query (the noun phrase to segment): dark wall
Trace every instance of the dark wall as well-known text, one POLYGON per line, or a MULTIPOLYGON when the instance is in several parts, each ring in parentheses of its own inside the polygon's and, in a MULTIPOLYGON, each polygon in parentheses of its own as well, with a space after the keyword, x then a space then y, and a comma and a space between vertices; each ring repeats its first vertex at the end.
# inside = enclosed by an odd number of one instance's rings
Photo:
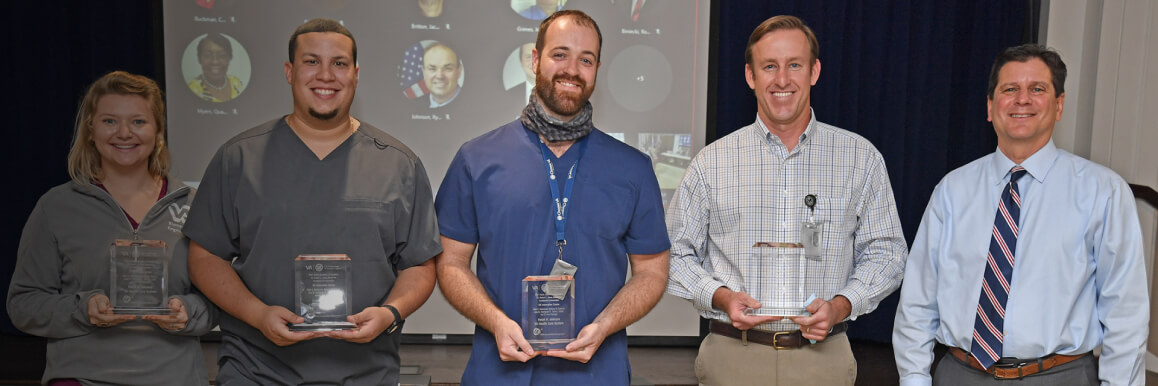
MULTIPOLYGON (((986 90, 990 65, 1000 50, 1029 40, 1036 13, 1032 2, 991 0, 891 1, 846 1, 780 0, 776 1, 720 1, 715 15, 725 22, 714 23, 719 41, 714 41, 716 85, 714 123, 709 121, 709 138, 719 138, 756 120, 756 100, 745 81, 743 54, 751 31, 767 18, 781 13, 800 16, 818 36, 822 72, 812 91, 812 105, 818 120, 858 133, 872 142, 881 152, 886 162, 906 240, 912 241, 934 186, 947 172, 996 149, 996 135, 986 119, 986 90)), ((853 323, 850 336, 889 342, 897 298, 895 292, 874 312, 853 323)))
MULTIPOLYGON (((4 117, 10 118, 6 126, 5 150, 0 153, 3 164, 12 172, 3 187, 3 215, 0 219, 0 284, 5 297, 15 261, 18 243, 24 223, 40 195, 49 189, 68 180, 66 160, 71 141, 76 108, 87 86, 100 75, 115 70, 124 70, 162 80, 160 2, 143 0, 123 1, 74 1, 50 0, 5 2, 3 13, 5 36, 9 37, 8 58, 2 64, 8 91, 3 103, 4 117)), ((11 326, 4 304, 0 304, 0 333, 19 333, 11 326)))

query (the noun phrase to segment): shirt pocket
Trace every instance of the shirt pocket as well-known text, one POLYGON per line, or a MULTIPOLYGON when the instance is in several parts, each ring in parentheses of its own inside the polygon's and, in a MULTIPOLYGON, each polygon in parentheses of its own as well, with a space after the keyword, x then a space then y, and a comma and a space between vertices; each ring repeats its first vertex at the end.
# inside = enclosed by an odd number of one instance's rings
POLYGON ((395 229, 399 226, 406 226, 410 224, 395 224, 393 205, 389 203, 375 200, 355 199, 346 199, 341 202, 339 214, 340 231, 333 235, 344 242, 350 242, 352 246, 368 245, 370 243, 378 243, 385 249, 387 257, 392 254, 395 242, 395 229))
POLYGON ((818 202, 816 212, 816 220, 823 222, 824 230, 821 242, 826 252, 842 250, 846 242, 852 239, 852 235, 856 232, 859 223, 856 203, 852 201, 849 195, 837 195, 823 202, 818 202))

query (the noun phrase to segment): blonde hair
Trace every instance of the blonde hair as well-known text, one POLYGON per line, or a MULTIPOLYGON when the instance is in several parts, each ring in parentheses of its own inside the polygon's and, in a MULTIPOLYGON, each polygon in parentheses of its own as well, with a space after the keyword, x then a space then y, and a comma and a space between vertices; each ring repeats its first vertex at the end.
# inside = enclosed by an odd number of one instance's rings
POLYGON ((150 107, 157 131, 155 137, 154 147, 148 161, 148 170, 151 175, 162 178, 168 174, 170 166, 170 154, 165 142, 166 132, 164 101, 162 92, 156 82, 146 77, 122 71, 115 71, 102 76, 89 87, 79 106, 75 123, 73 141, 68 157, 68 172, 73 180, 80 183, 89 183, 96 180, 101 173, 101 157, 93 142, 92 121, 100 98, 106 95, 136 95, 144 98, 150 107))

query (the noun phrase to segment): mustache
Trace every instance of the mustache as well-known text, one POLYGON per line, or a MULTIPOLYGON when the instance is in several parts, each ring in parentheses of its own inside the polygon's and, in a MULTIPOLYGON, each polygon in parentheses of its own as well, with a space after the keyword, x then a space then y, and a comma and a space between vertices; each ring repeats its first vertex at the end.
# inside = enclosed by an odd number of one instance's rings
POLYGON ((579 77, 575 75, 557 74, 552 78, 552 82, 559 81, 565 81, 576 84, 582 89, 586 89, 586 82, 579 77))

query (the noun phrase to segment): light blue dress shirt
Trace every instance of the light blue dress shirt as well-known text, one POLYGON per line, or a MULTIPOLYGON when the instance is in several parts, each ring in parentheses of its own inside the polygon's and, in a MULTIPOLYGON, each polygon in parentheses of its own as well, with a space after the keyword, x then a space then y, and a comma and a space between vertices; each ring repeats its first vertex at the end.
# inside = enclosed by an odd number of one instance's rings
MULTIPOLYGON (((1017 182, 1021 196, 1020 230, 1004 324, 1004 356, 1028 359, 1054 354, 1083 354, 1103 345, 1098 376, 1104 385, 1143 385, 1149 306, 1140 229, 1134 198, 1127 183, 1110 169, 1056 148, 1052 140, 1021 164, 1030 174, 1017 182)), ((999 150, 949 173, 934 189, 907 262, 893 333, 893 345, 902 385, 929 385, 934 341, 969 351, 976 310, 997 205, 1014 163, 999 150)))

